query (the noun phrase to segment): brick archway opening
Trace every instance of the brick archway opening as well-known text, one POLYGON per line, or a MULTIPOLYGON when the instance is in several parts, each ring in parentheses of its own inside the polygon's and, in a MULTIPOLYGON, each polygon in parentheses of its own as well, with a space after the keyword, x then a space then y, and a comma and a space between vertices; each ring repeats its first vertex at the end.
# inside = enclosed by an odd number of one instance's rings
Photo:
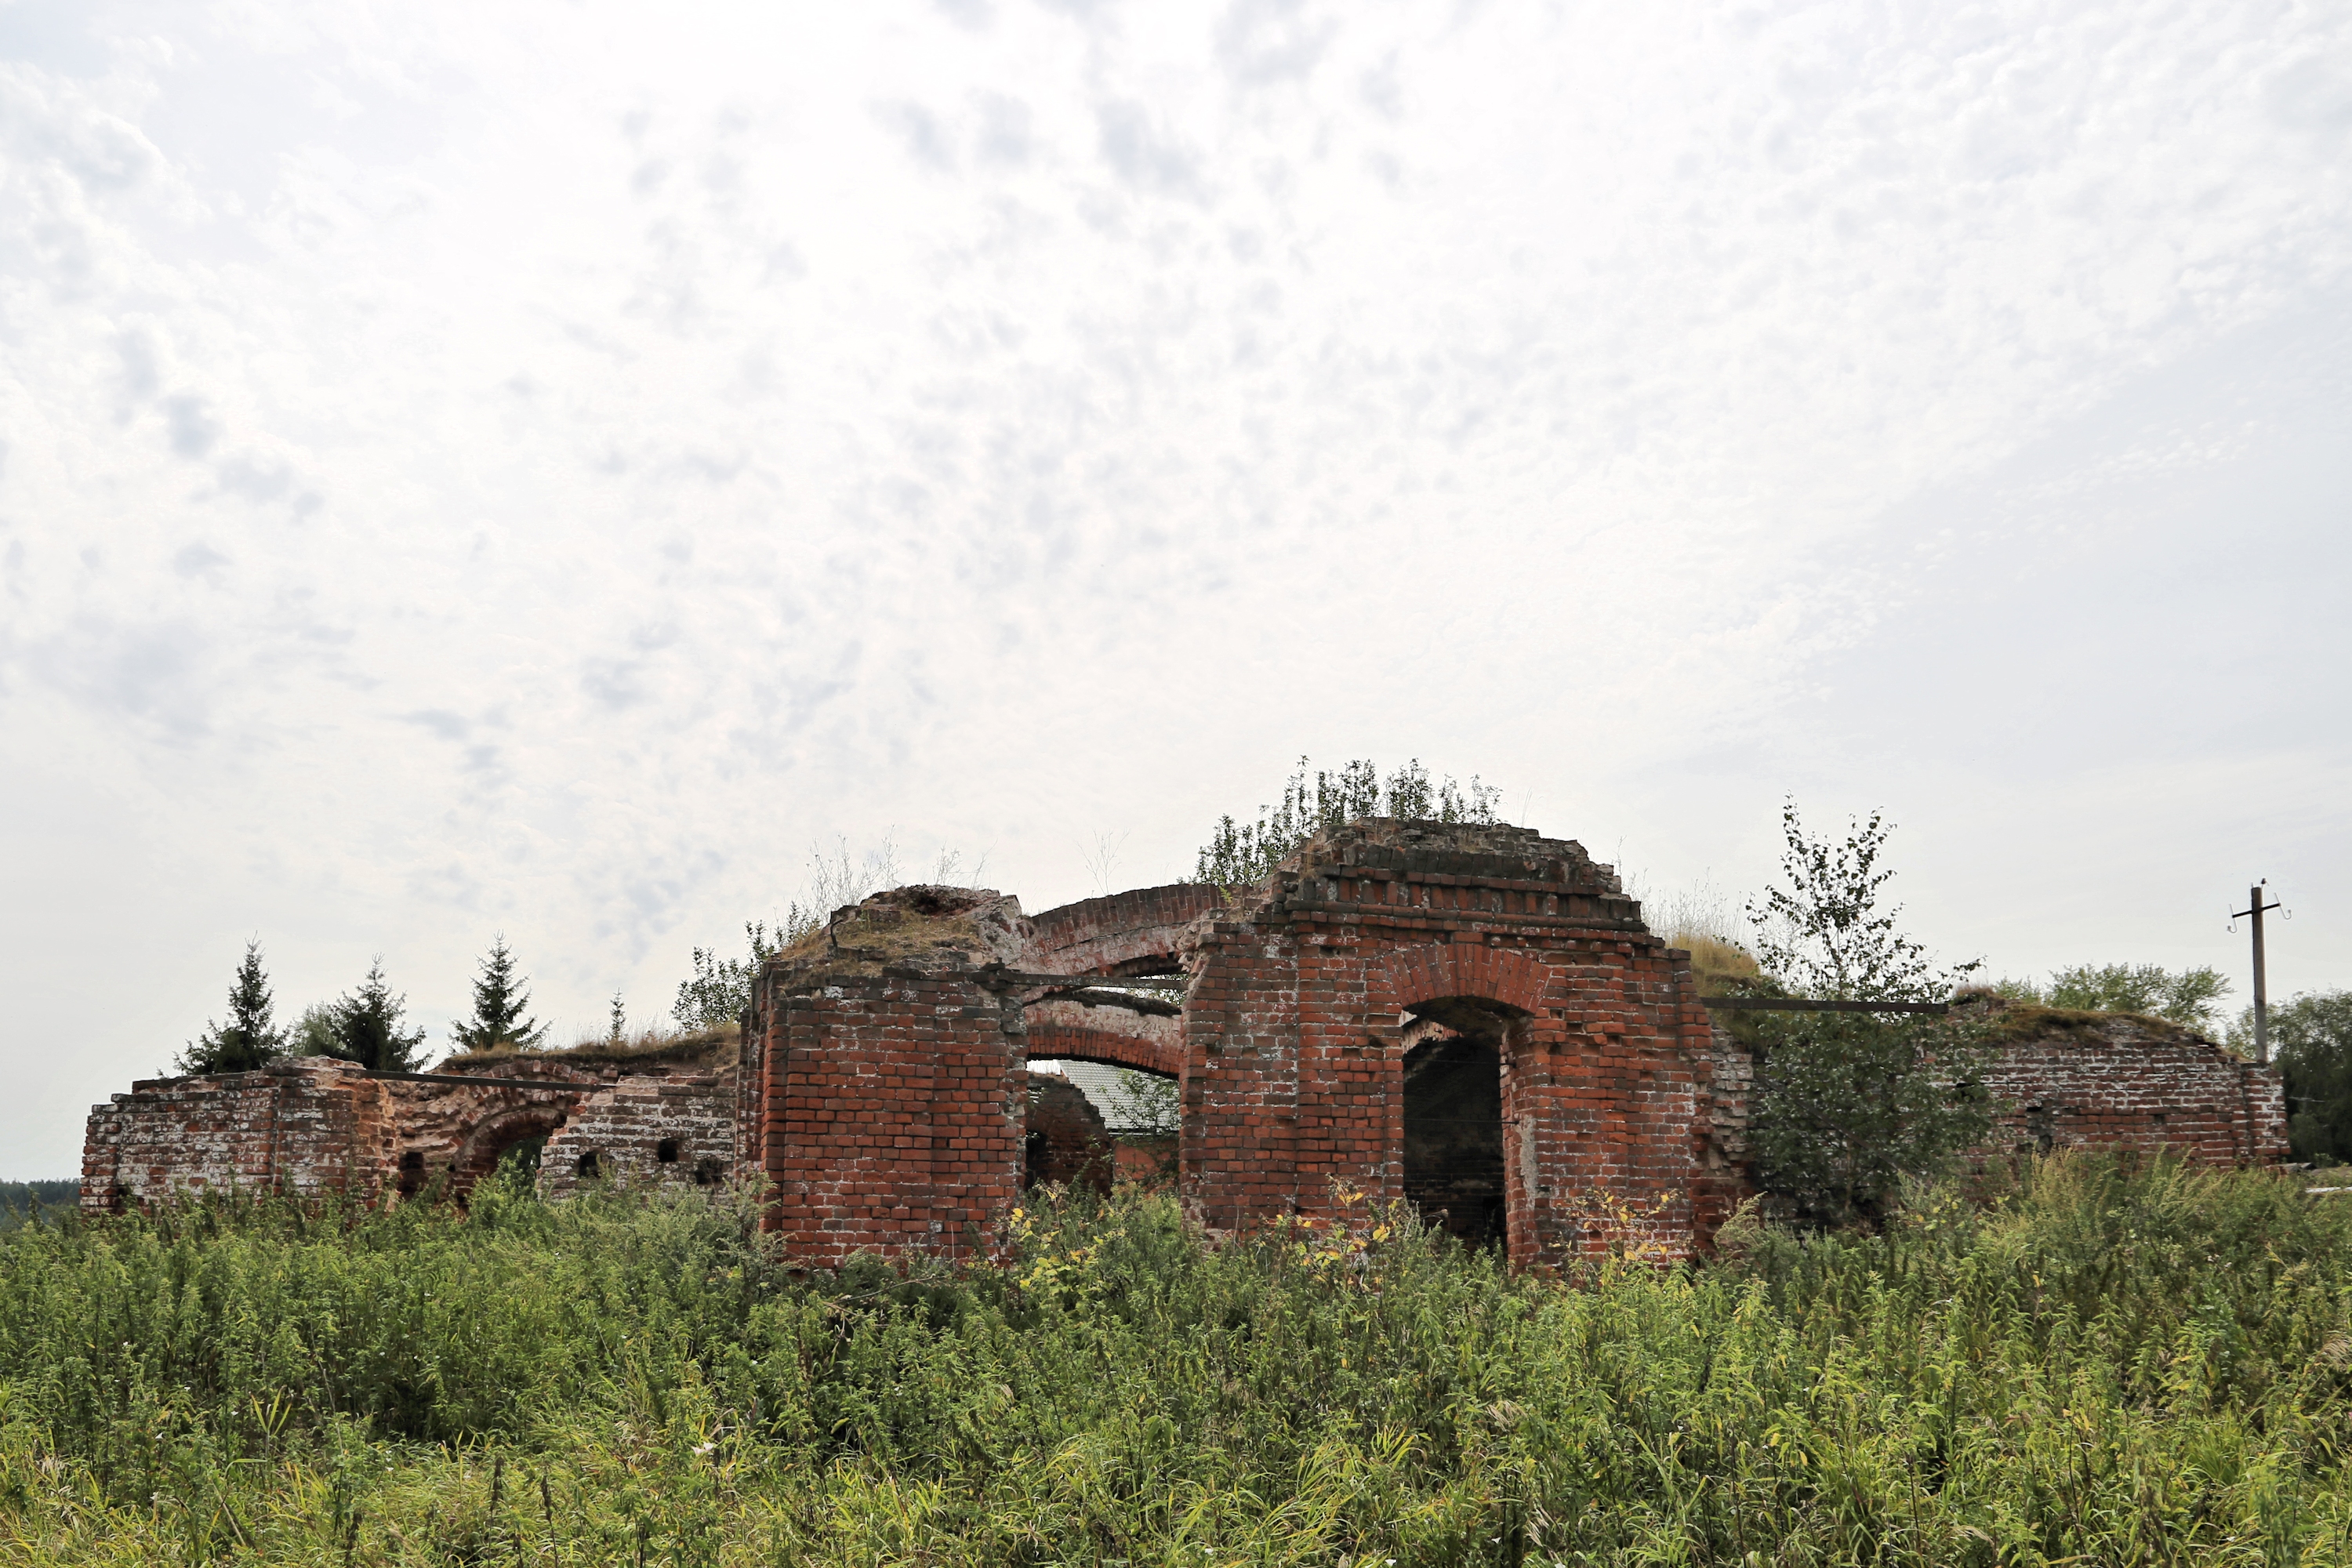
MULTIPOLYGON (((1109 1146, 1105 1174, 1148 1184, 1174 1184, 1181 1163, 1181 1074, 1167 1069, 1164 1057, 1091 1051, 1085 1054, 1029 1055, 1033 1068, 1045 1062, 1047 1072, 1062 1076, 1064 1081, 1083 1081, 1082 1092, 1097 1104, 1109 1146), (1065 1072, 1068 1064, 1108 1070, 1083 1074, 1065 1072)), ((1031 1129, 1031 1161, 1035 1159, 1037 1129, 1031 1129)))
POLYGON ((451 1168, 450 1195, 462 1200, 478 1182, 495 1173, 508 1154, 521 1152, 531 1173, 536 1173, 539 1154, 549 1137, 568 1120, 562 1109, 534 1106, 514 1110, 485 1120, 467 1137, 451 1168))
POLYGON ((1403 1194, 1428 1226, 1442 1228, 1472 1247, 1504 1247, 1507 1240, 1509 1154, 1503 1123, 1503 1078, 1511 1043, 1528 1012, 1482 996, 1452 996, 1418 1003, 1404 1011, 1402 1093, 1403 1194))

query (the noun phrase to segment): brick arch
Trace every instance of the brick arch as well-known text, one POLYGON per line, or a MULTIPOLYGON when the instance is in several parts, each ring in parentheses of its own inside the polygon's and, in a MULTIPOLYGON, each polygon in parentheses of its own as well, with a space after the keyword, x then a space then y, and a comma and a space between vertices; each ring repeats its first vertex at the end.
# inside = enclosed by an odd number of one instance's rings
POLYGON ((468 1131, 449 1170, 453 1194, 462 1195, 479 1181, 492 1173, 505 1152, 532 1137, 551 1135, 567 1122, 572 1105, 541 1102, 507 1108, 486 1115, 468 1131))
POLYGON ((1375 969, 1372 1002, 1388 1017, 1423 1003, 1452 997, 1475 998, 1500 1004, 1533 1017, 1542 1017, 1550 989, 1545 968, 1517 951, 1448 942, 1400 949, 1384 955, 1375 969))
POLYGON ((1061 1025, 1033 1025, 1027 1031, 1026 1055, 1030 1060, 1051 1059, 1079 1060, 1135 1068, 1171 1078, 1182 1077, 1183 1049, 1180 1040, 1158 1041, 1141 1037, 1061 1025))
POLYGON ((1042 972, 1063 974, 1138 973, 1171 968, 1184 928, 1195 918, 1224 904, 1223 893, 1216 887, 1202 884, 1175 884, 1131 890, 1058 907, 1033 917, 1030 963, 1042 972))

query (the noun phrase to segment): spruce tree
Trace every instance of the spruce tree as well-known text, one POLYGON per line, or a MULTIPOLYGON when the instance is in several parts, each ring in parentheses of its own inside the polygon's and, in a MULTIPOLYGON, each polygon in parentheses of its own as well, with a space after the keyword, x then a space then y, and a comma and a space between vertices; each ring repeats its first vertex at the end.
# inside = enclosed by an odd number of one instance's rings
POLYGON ((461 1052, 490 1051, 503 1045, 528 1048, 541 1044, 548 1026, 525 1016, 530 999, 521 977, 517 974, 515 960, 500 931, 495 938, 493 948, 481 963, 481 973, 473 984, 473 1016, 453 1026, 453 1038, 461 1052))
POLYGON ((284 1054, 286 1034, 273 1025, 272 995, 261 961, 257 938, 249 940, 229 994, 230 1020, 225 1025, 208 1021, 205 1030, 176 1059, 175 1069, 188 1075, 256 1070, 284 1054))
POLYGON ((357 993, 332 1005, 332 1055, 374 1071, 415 1071, 426 1033, 422 1027, 404 1028, 405 997, 390 992, 378 954, 357 993))

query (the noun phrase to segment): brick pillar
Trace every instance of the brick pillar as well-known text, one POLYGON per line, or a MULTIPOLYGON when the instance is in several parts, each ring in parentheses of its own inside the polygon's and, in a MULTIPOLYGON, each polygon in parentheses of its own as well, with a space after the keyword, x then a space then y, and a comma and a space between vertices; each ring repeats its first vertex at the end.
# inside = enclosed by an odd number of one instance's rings
POLYGON ((950 973, 866 977, 823 976, 826 983, 767 997, 761 1124, 764 1170, 776 1187, 769 1226, 782 1234, 790 1257, 812 1266, 833 1267, 856 1251, 966 1256, 968 1226, 985 1230, 1018 1196, 1022 1166, 1025 1065, 1019 1010, 969 980, 950 973))

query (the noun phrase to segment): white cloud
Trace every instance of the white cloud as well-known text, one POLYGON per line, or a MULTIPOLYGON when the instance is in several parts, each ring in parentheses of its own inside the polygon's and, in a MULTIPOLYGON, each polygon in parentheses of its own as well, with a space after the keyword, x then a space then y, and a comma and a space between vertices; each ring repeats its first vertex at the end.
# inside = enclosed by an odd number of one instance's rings
MULTIPOLYGON (((1635 8, 1587 17, 1499 8, 929 6, 650 14, 624 7, 136 7, 21 0, 0 21, 0 725, 39 751, 5 786, 30 889, 5 949, 23 1010, 3 1048, 40 1079, 8 1131, 30 1173, 68 1167, 79 1108, 197 1027, 248 931, 262 931, 292 1001, 350 985, 375 951, 424 1009, 458 1006, 473 951, 503 926, 555 1010, 594 1022, 615 984, 655 1014, 686 952, 792 896, 807 844, 833 834, 962 847, 1034 905, 1082 892, 1087 835, 1129 833, 1127 875, 1172 876, 1214 813, 1255 802, 1295 752, 1409 754, 1502 780, 1550 830, 1636 842, 1663 874, 1762 875, 1780 792, 1893 810, 1920 843, 1910 900, 1950 946, 1992 946, 2003 901, 1951 845, 1996 826, 2024 864, 2056 855, 2142 905, 2189 863, 2127 865, 2135 832, 2343 869, 2340 819, 2300 792, 2292 830, 2232 837, 2244 774, 2200 760, 2236 732, 2179 625, 2270 598, 2299 606, 2294 667, 2269 672, 2265 713, 2334 712, 2344 463, 2313 419, 2335 384, 2296 368, 2344 328, 2352 21, 2320 5, 1635 8), (2179 740, 2198 765, 2142 749, 2147 803, 2116 807, 2109 760, 2076 743, 2098 711, 2179 740), (172 951, 138 1003, 89 1023, 121 952, 92 933, 121 922, 172 951), (2190 561, 2273 471, 2259 555, 2190 561), (2144 534, 2173 575, 2116 567, 2144 534), (2186 712, 2115 689, 2202 693, 2186 712)), ((2062 919, 2021 931, 2011 968, 2074 958, 2092 937, 2062 919)), ((2341 774, 2345 753, 2322 731, 2277 754, 2303 781, 2341 774)))

